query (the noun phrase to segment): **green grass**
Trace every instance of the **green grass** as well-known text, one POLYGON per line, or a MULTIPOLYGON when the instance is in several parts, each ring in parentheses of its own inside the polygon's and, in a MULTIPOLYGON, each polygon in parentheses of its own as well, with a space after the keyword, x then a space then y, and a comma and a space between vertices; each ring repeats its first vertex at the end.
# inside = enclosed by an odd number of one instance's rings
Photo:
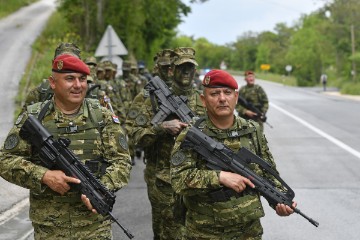
MULTIPOLYGON (((290 76, 286 76, 277 74, 269 73, 255 72, 256 76, 257 79, 261 79, 279 83, 289 86, 297 86, 297 81, 295 77, 290 76)), ((244 72, 240 71, 228 70, 229 73, 233 75, 238 75, 243 76, 244 74, 244 72)))
POLYGON ((16 11, 21 8, 21 7, 26 6, 39 0, 0 0, 0 18, 3 18, 16 11))

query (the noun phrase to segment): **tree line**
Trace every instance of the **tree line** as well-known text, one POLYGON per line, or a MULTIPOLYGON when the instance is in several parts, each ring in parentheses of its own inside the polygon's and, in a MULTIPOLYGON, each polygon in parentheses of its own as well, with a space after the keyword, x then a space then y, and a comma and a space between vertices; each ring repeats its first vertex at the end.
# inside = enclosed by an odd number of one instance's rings
MULTIPOLYGON (((318 84, 321 73, 326 73, 333 82, 339 86, 351 86, 351 91, 360 91, 360 87, 356 88, 360 77, 360 54, 357 50, 360 42, 360 0, 339 0, 327 1, 323 7, 310 14, 301 16, 293 26, 288 26, 284 23, 278 23, 272 31, 242 33, 235 41, 224 45, 213 44, 205 38, 199 38, 195 39, 190 36, 179 36, 175 30, 181 22, 191 11, 191 6, 179 0, 59 0, 59 11, 69 22, 74 33, 80 36, 81 45, 89 52, 94 51, 107 25, 111 24, 129 51, 130 55, 147 62, 151 67, 153 57, 157 51, 161 49, 182 46, 194 47, 200 67, 219 68, 220 62, 225 61, 229 69, 261 71, 260 64, 267 64, 271 66, 269 72, 283 75, 290 74, 296 77, 299 86, 312 86, 318 84), (285 71, 286 65, 292 65, 292 72, 285 71)), ((201 4, 207 0, 200 1, 192 0, 192 4, 201 4)))

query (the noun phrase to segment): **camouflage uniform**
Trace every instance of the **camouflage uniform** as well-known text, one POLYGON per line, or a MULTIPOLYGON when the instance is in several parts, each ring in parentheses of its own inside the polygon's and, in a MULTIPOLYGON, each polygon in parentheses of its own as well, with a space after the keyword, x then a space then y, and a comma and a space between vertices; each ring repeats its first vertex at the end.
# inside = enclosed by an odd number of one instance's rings
MULTIPOLYGON (((269 106, 268 98, 265 92, 261 86, 256 84, 252 85, 253 86, 248 85, 242 86, 239 90, 239 96, 243 97, 246 101, 250 103, 263 113, 265 115, 268 110, 269 106)), ((249 109, 247 109, 239 104, 237 104, 236 109, 240 117, 242 117, 246 119, 250 119, 245 115, 245 111, 249 109)), ((262 130, 263 128, 263 122, 259 119, 252 119, 259 123, 261 127, 262 130)))
MULTIPOLYGON (((159 202, 157 198, 158 194, 155 190, 156 168, 156 159, 152 158, 149 158, 150 154, 151 153, 145 152, 146 166, 144 172, 144 178, 147 185, 147 191, 149 200, 151 205, 152 219, 152 226, 154 237, 154 239, 160 239, 160 234, 161 230, 160 226, 161 222, 161 212, 163 205, 159 202)), ((145 101, 149 98, 149 93, 144 88, 134 99, 130 107, 129 111, 127 115, 126 124, 126 129, 129 134, 129 144, 135 141, 132 129, 133 126, 135 126, 135 121, 136 117, 140 114, 145 101)), ((169 80, 168 71, 165 74, 158 70, 169 68, 171 63, 170 56, 173 50, 167 49, 158 52, 154 59, 155 64, 154 67, 154 73, 160 77, 164 81, 169 83, 168 78, 169 80)))
MULTIPOLYGON (((43 176, 48 169, 43 166, 38 156, 31 146, 19 137, 19 131, 26 119, 28 114, 38 115, 43 107, 48 101, 41 103, 37 103, 28 107, 26 112, 20 115, 5 141, 0 153, 0 175, 8 181, 30 190, 30 217, 35 230, 35 239, 112 239, 111 228, 111 223, 99 214, 92 214, 80 199, 80 193, 74 190, 68 191, 64 196, 53 191, 41 182, 43 176)), ((107 188, 113 191, 117 191, 128 183, 131 166, 126 139, 124 134, 119 124, 113 122, 111 113, 106 109, 100 106, 97 100, 85 99, 77 115, 68 117, 55 108, 52 99, 43 119, 42 123, 55 138, 62 137, 69 138, 71 142, 69 148, 85 163, 107 188), (70 127, 77 126, 77 131, 72 131, 70 127), (101 156, 103 160, 94 160, 101 156)))
MULTIPOLYGON (((221 185, 219 181, 219 170, 210 170, 206 165, 206 161, 199 158, 196 152, 189 149, 180 149, 180 145, 189 129, 186 129, 178 136, 172 153, 171 166, 171 182, 174 190, 178 193, 184 196, 184 203, 187 209, 185 222, 186 226, 185 239, 261 239, 263 231, 260 222, 260 218, 264 216, 264 212, 260 200, 259 194, 247 187, 245 191, 239 194, 226 194, 225 189, 229 190, 221 185), (217 198, 209 194, 214 192, 221 193, 226 199, 217 198)), ((235 120, 232 127, 225 130, 219 129, 208 119, 203 120, 199 125, 199 129, 212 138, 224 144, 236 152, 241 147, 245 147, 260 156, 265 160, 276 170, 273 158, 268 148, 266 138, 261 132, 258 124, 251 120, 248 121, 242 118, 233 116, 235 120)), ((258 174, 264 175, 258 165, 251 164, 250 168, 258 174)))
MULTIPOLYGON (((157 222, 153 222, 153 230, 158 231, 154 227, 158 227, 160 233, 154 233, 161 239, 182 239, 183 224, 174 217, 174 209, 177 199, 171 186, 170 179, 170 154, 175 142, 174 136, 168 133, 160 125, 153 125, 150 123, 155 114, 153 109, 159 106, 153 106, 150 98, 147 98, 141 108, 133 118, 133 123, 130 134, 134 142, 144 147, 145 156, 147 163, 145 173, 145 179, 148 185, 148 192, 149 198, 152 204, 153 215, 153 219, 157 222), (154 219, 155 213, 159 215, 156 220, 154 219)), ((194 113, 198 115, 203 115, 205 110, 200 99, 200 94, 192 88, 191 84, 188 89, 175 88, 174 82, 172 88, 175 95, 185 95, 188 99, 187 104, 194 113)), ((192 55, 184 55, 180 52, 174 54, 178 61, 179 65, 185 63, 195 63, 194 56, 195 52, 192 52, 192 55)), ((174 116, 170 116, 164 121, 172 120, 174 116)), ((157 103, 156 96, 154 102, 157 103)))
POLYGON ((120 94, 125 110, 126 115, 128 112, 133 99, 134 98, 132 88, 133 90, 134 86, 132 79, 130 75, 131 65, 130 61, 125 60, 124 62, 123 60, 122 68, 123 74, 121 79, 116 82, 119 87, 120 94))
MULTIPOLYGON (((120 91, 113 78, 113 73, 114 69, 113 64, 109 61, 105 61, 103 62, 102 63, 102 67, 105 71, 105 74, 104 79, 99 80, 98 82, 101 86, 101 90, 105 92, 105 95, 109 98, 111 102, 110 103, 113 110, 113 114, 117 115, 122 125, 123 124, 125 123, 126 115, 125 109, 120 95, 120 91)), ((107 108, 111 109, 109 104, 106 104, 102 98, 100 102, 104 103, 104 104, 107 108)))

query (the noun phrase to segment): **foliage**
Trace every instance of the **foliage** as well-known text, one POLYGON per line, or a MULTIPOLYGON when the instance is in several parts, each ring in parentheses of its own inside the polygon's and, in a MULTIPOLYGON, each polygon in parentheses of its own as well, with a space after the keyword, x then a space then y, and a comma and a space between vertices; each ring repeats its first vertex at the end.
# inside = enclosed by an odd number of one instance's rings
POLYGON ((74 27, 74 32, 81 36, 86 51, 94 51, 107 25, 111 25, 117 33, 129 51, 129 58, 137 58, 151 63, 154 55, 161 49, 166 47, 171 40, 176 34, 175 30, 177 26, 181 21, 181 17, 187 15, 190 11, 190 7, 179 0, 162 0, 88 0, 60 0, 60 7, 59 9, 74 27))

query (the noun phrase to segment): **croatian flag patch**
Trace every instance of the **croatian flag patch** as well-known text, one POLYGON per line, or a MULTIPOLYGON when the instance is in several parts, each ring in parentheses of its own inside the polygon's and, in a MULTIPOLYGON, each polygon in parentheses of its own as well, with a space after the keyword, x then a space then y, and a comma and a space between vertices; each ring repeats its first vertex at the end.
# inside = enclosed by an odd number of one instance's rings
POLYGON ((118 120, 118 116, 113 115, 112 117, 114 122, 116 123, 120 123, 119 118, 118 120))

